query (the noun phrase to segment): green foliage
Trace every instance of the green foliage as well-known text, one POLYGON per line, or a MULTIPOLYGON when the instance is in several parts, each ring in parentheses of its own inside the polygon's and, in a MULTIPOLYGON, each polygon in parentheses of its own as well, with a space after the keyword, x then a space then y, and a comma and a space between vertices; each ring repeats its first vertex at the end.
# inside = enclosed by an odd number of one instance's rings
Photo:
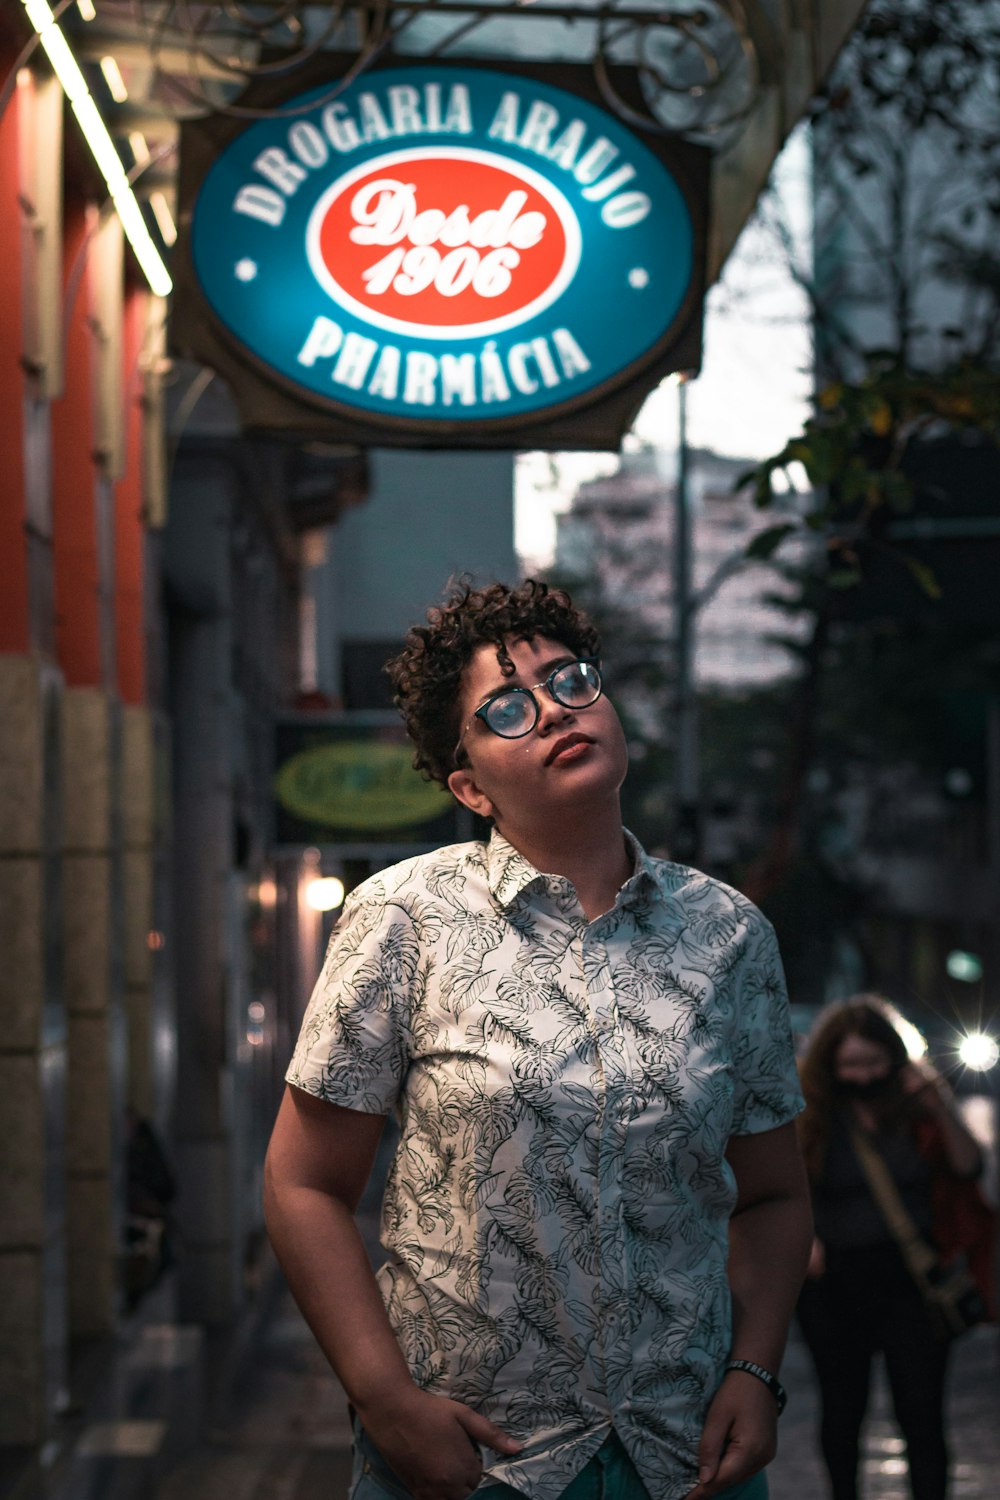
POLYGON ((796 523, 782 523, 758 533, 747 546, 745 555, 751 559, 763 561, 771 558, 784 540, 798 530, 796 523))
MULTIPOLYGON (((996 170, 1000 149, 1000 8, 966 0, 871 0, 811 112, 814 231, 808 257, 778 214, 773 225, 790 270, 811 304, 821 386, 805 426, 737 482, 775 522, 753 544, 797 584, 784 607, 806 627, 789 649, 801 664, 800 677, 778 694, 756 694, 741 704, 739 727, 712 710, 713 745, 706 755, 706 782, 730 779, 750 763, 760 800, 759 844, 737 877, 776 921, 792 982, 802 998, 819 999, 842 936, 871 954, 873 891, 864 883, 880 860, 912 836, 922 859, 954 859, 954 836, 974 830, 985 794, 985 706, 1000 690, 1000 641, 990 609, 991 578, 1000 565, 1000 541, 948 523, 987 521, 1000 481, 1000 394, 1000 200, 996 170), (790 480, 804 469, 810 485, 793 529, 787 511, 790 480), (958 767, 972 777, 964 806, 949 799, 947 774, 958 767), (926 823, 912 833, 911 788, 920 787, 926 823)), ((892 986, 900 976, 875 964, 867 982, 892 986)))
MULTIPOLYGON (((826 541, 830 585, 844 589, 862 572, 861 543, 885 548, 892 519, 921 511, 918 453, 922 443, 950 437, 1000 437, 1000 260, 995 249, 1000 233, 1000 199, 996 169, 1000 147, 1000 8, 958 0, 871 0, 809 112, 817 170, 813 178, 814 262, 798 265, 789 235, 777 226, 793 272, 811 301, 819 367, 827 374, 804 430, 742 478, 763 510, 785 495, 789 465, 802 465, 812 490, 799 526, 826 541)), ((930 598, 938 590, 930 569, 900 556, 916 586, 930 598)))
MULTIPOLYGON (((865 377, 857 383, 834 381, 819 392, 804 429, 780 451, 740 477, 736 488, 752 486, 755 504, 763 510, 779 501, 786 508, 790 465, 801 463, 816 494, 797 524, 784 523, 760 533, 748 549, 748 556, 770 557, 787 538, 805 530, 824 534, 833 562, 826 579, 831 587, 846 588, 861 578, 857 547, 864 540, 883 540, 887 520, 918 509, 921 492, 912 460, 919 442, 951 435, 983 434, 995 443, 1000 439, 1000 373, 966 362, 938 374, 908 371, 894 359, 884 356, 874 359, 865 377), (785 484, 775 487, 778 473, 785 475, 785 484)), ((930 598, 940 594, 931 569, 907 557, 903 561, 917 585, 930 598)))

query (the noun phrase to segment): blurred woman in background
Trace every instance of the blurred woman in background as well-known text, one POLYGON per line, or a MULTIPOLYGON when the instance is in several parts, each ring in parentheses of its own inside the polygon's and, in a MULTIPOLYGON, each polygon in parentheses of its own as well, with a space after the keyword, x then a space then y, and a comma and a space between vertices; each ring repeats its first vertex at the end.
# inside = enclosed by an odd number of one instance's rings
POLYGON ((816 1239, 797 1313, 817 1371, 821 1400, 821 1447, 835 1500, 857 1500, 860 1433, 867 1404, 873 1354, 883 1352, 896 1417, 905 1439, 914 1500, 946 1500, 948 1457, 944 1420, 944 1392, 948 1350, 873 1189, 864 1164, 874 1146, 913 1225, 946 1261, 964 1248, 988 1284, 992 1214, 973 1186, 983 1167, 979 1148, 961 1121, 946 1083, 926 1059, 912 1060, 902 1035, 909 1025, 879 996, 861 995, 826 1010, 815 1026, 800 1067, 806 1108, 798 1123, 812 1189, 816 1239), (966 1243, 949 1242, 958 1229, 966 1243))

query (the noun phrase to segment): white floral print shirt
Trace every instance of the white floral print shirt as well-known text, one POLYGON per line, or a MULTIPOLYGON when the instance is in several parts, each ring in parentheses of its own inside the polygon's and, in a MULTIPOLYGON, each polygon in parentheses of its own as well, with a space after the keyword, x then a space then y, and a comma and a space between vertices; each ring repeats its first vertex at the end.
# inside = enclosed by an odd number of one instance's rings
POLYGON ((475 1407, 526 1445, 513 1459, 486 1452, 483 1485, 502 1480, 537 1500, 554 1500, 615 1427, 654 1500, 678 1500, 696 1482, 696 1452, 707 1407, 722 1377, 731 1342, 726 1233, 736 1187, 724 1154, 729 1136, 775 1129, 801 1109, 782 972, 772 928, 750 901, 709 876, 648 856, 629 834, 635 868, 610 911, 588 923, 568 879, 540 874, 495 831, 490 842, 453 845, 386 869, 353 891, 337 925, 286 1076, 290 1084, 341 1106, 400 1117, 401 1136, 382 1207, 382 1240, 389 1257, 379 1276, 390 1319, 416 1383, 475 1407))

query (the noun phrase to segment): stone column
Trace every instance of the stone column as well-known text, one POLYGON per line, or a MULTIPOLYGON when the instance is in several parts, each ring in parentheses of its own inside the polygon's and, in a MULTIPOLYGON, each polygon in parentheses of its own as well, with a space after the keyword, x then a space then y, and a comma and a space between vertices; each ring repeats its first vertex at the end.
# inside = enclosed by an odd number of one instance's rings
POLYGON ((0 954, 0 1015, 0 1138, 3 1142, 4 1188, 0 1202, 0 1444, 38 1444, 46 1438, 50 1415, 65 1401, 66 1365, 65 1203, 63 1102, 66 1066, 65 1019, 60 991, 59 724, 61 681, 57 672, 36 657, 0 654, 0 954))
POLYGON ((121 997, 121 883, 116 789, 120 784, 120 712, 102 687, 68 688, 64 696, 62 750, 64 809, 63 874, 65 985, 69 1045, 67 1084, 67 1206, 70 1331, 73 1338, 88 1338, 112 1332, 118 1305, 122 1192, 121 1147, 124 1109, 125 1043, 121 997))
POLYGON ((209 455, 181 451, 174 471, 164 556, 174 604, 170 635, 174 813, 173 971, 175 976, 178 1050, 174 1144, 180 1191, 176 1217, 183 1247, 178 1266, 179 1316, 187 1322, 222 1323, 233 1317, 242 1297, 242 1257, 234 1159, 234 1068, 236 1039, 230 938, 231 910, 229 885, 233 851, 233 712, 231 682, 232 619, 230 543, 235 479, 232 465, 209 455))
POLYGON ((128 1103, 141 1117, 158 1122, 160 1114, 156 1072, 153 991, 153 964, 165 938, 154 922, 155 778, 153 723, 148 708, 131 704, 122 710, 123 941, 124 985, 128 1062, 128 1103))

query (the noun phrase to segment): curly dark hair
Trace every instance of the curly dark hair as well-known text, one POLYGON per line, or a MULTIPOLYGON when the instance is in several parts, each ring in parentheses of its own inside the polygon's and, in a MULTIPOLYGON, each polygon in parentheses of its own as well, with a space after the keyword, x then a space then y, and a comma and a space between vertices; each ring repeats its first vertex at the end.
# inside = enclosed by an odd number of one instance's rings
POLYGON ((893 1005, 882 996, 874 993, 861 993, 848 1000, 831 1005, 820 1014, 810 1034, 806 1050, 800 1064, 800 1079, 806 1106, 797 1123, 806 1166, 811 1180, 817 1181, 823 1171, 832 1118, 836 1109, 835 1060, 841 1043, 849 1036, 861 1037, 882 1047, 890 1058, 890 1089, 882 1111, 897 1122, 914 1108, 901 1086, 900 1075, 908 1060, 907 1047, 900 1028, 907 1024, 893 1005))
POLYGON ((395 699, 415 748, 413 765, 444 786, 450 773, 456 768, 455 747, 460 731, 461 677, 478 646, 495 644, 499 667, 506 677, 516 671, 504 642, 526 640, 540 635, 558 642, 582 657, 598 657, 601 645, 596 628, 565 592, 533 579, 513 587, 498 583, 476 589, 468 578, 457 581, 441 605, 433 606, 427 613, 427 625, 410 628, 403 651, 384 665, 395 691, 395 699))

